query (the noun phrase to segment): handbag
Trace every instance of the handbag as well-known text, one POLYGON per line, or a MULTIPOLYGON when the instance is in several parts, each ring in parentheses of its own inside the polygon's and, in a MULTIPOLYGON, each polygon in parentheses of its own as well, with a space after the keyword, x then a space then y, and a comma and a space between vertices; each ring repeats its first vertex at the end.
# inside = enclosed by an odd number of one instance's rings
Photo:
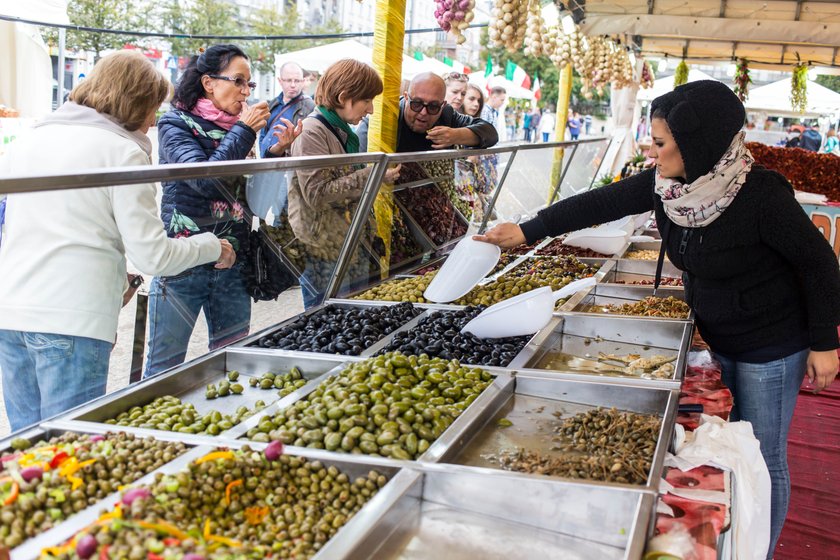
POLYGON ((272 242, 261 229, 250 231, 249 248, 243 272, 247 291, 255 302, 259 301, 276 300, 280 294, 289 288, 297 284, 297 278, 276 252, 272 242))

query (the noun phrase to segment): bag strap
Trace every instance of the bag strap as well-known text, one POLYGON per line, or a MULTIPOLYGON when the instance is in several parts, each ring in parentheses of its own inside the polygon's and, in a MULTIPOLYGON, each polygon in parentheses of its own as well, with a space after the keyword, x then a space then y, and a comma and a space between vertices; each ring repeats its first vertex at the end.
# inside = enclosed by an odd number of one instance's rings
MULTIPOLYGON (((281 118, 288 114, 287 111, 291 108, 296 108, 302 101, 303 95, 301 94, 294 100, 282 108, 267 126, 265 130, 271 131, 279 120, 281 118)), ((294 111, 292 111, 291 115, 294 116, 294 111)))

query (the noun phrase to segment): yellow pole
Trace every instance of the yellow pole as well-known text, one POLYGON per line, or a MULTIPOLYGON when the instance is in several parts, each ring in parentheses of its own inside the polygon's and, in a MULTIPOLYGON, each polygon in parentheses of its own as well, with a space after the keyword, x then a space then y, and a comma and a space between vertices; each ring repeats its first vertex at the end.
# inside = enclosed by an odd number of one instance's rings
MULTIPOLYGON (((368 137, 368 152, 380 151, 390 153, 396 152, 399 111, 400 86, 402 79, 401 75, 405 26, 406 0, 377 0, 374 34, 373 65, 383 80, 383 94, 374 100, 374 112, 370 121, 368 137)), ((376 220, 378 233, 385 243, 386 255, 380 259, 382 278, 387 277, 391 250, 391 233, 393 222, 393 195, 384 189, 374 201, 374 213, 376 220)))
MULTIPOLYGON (((571 64, 567 64, 561 71, 559 81, 557 106, 556 111, 555 136, 556 141, 563 141, 565 137, 565 132, 567 121, 567 114, 569 109, 571 97, 573 72, 571 64)), ((552 179, 551 186, 548 196, 550 197, 561 175, 564 152, 563 148, 558 148, 555 152, 552 170, 552 179)), ((546 203, 550 204, 555 201, 549 199, 546 203)))

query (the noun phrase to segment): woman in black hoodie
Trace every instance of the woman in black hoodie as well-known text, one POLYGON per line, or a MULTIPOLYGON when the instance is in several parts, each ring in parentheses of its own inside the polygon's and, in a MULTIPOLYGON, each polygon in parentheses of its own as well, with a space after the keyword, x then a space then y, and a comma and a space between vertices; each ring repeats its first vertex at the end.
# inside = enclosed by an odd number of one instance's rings
POLYGON ((816 393, 830 384, 838 373, 838 324, 840 320, 840 269, 832 249, 795 200, 792 187, 782 175, 755 164, 743 141, 744 107, 731 90, 717 81, 700 81, 683 85, 653 101, 651 122, 653 142, 649 155, 657 161, 656 168, 609 186, 564 200, 539 212, 535 218, 520 225, 500 224, 478 238, 507 248, 654 209, 669 260, 684 272, 686 299, 695 312, 698 329, 722 365, 723 380, 735 397, 730 419, 751 421, 772 480, 770 559, 786 516, 790 491, 786 449, 787 435, 800 385, 807 372, 816 393))

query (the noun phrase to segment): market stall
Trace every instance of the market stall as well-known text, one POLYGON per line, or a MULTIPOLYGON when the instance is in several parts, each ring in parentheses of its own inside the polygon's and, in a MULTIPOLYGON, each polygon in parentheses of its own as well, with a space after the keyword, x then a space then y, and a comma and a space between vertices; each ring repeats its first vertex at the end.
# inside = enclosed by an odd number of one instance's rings
MULTIPOLYGON (((110 547, 139 546, 155 555, 167 550, 199 554, 236 549, 247 557, 262 558, 268 550, 323 558, 398 557, 421 549, 424 556, 446 543, 446 554, 509 558, 514 552, 575 558, 639 558, 654 527, 654 505, 672 437, 693 324, 679 286, 668 287, 666 298, 651 299, 650 268, 641 257, 656 247, 627 245, 613 255, 575 258, 572 248, 555 239, 508 256, 474 289, 453 304, 422 304, 415 293, 457 241, 484 222, 533 214, 554 196, 555 184, 519 181, 516 166, 548 162, 530 173, 550 175, 555 144, 479 151, 392 155, 377 154, 192 166, 167 166, 106 174, 111 185, 176 176, 252 174, 308 166, 373 165, 371 178, 342 238, 337 262, 328 273, 327 301, 304 314, 259 330, 243 341, 62 414, 4 442, 11 474, 40 461, 56 465, 18 483, 21 497, 44 488, 73 494, 69 505, 56 507, 37 501, 20 510, 20 522, 7 518, 14 558, 80 557, 110 547), (600 284, 563 302, 548 326, 533 336, 477 344, 452 332, 477 312, 476 307, 540 285, 557 286, 592 275, 600 284), (392 189, 397 211, 390 234, 392 266, 380 271, 382 246, 372 242, 367 226, 386 165, 414 162, 416 176, 392 189), (461 184, 438 172, 506 151, 506 164, 480 204, 461 184), (247 474, 257 468, 300 489, 300 497, 266 500, 267 486, 247 474), (297 518, 305 495, 348 496, 350 504, 297 518), (119 473, 101 451, 106 447, 128 461, 119 473), (147 450, 130 459, 123 453, 145 437, 147 450), (229 468, 243 476, 214 479, 229 468), (208 483, 205 500, 191 490, 208 483), (273 439, 285 442, 285 453, 279 457, 273 439), (588 459, 567 451, 586 446, 588 459), (593 430, 585 441, 574 436, 579 430, 593 430), (419 341, 428 358, 415 358, 419 341), (307 491, 313 477, 326 481, 307 491), (633 426, 632 437, 617 436, 633 426), (168 506, 175 498, 187 508, 168 506), (146 463, 144 452, 160 459, 146 463)), ((603 138, 566 146, 568 174, 592 167, 583 148, 607 145, 603 138)), ((306 245, 292 237, 274 247, 290 265, 306 266, 306 245)), ((56 188, 62 178, 16 180, 16 190, 56 188)), ((19 499, 9 498, 9 508, 23 507, 19 499)), ((95 172, 84 179, 96 186, 95 172)))

